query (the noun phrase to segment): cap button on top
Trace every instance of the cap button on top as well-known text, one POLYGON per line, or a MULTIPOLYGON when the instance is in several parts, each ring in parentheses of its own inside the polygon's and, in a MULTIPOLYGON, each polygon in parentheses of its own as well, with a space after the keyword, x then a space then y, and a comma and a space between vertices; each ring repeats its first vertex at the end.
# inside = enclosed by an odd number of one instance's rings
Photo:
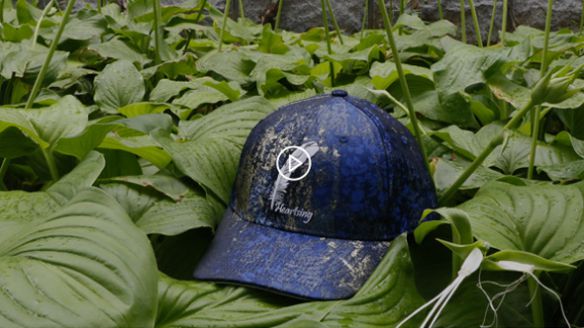
POLYGON ((333 90, 332 92, 332 96, 337 97, 346 97, 348 95, 346 91, 344 90, 333 90))

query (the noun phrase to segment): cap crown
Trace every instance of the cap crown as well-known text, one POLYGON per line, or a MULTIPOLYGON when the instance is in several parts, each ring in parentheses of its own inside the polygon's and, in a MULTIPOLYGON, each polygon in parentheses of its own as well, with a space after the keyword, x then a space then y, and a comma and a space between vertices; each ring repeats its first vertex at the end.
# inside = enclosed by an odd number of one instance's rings
POLYGON ((434 207, 436 203, 434 187, 415 140, 406 128, 390 116, 369 102, 348 96, 338 97, 328 95, 315 97, 285 106, 266 117, 253 129, 244 146, 234 190, 231 205, 235 214, 245 220, 284 230, 332 238, 360 240, 388 240, 414 227, 424 209, 434 207), (276 161, 280 152, 288 146, 304 146, 311 154, 312 168, 305 177, 297 181, 288 181, 279 177, 276 161))

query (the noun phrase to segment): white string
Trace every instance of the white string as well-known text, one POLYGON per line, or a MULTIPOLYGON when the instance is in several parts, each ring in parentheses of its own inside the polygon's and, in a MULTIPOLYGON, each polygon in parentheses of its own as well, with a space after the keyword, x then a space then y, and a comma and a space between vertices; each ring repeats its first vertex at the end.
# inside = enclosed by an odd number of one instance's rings
POLYGON ((483 283, 481 280, 481 269, 479 272, 479 280, 477 286, 483 293, 487 299, 488 305, 490 305, 486 308, 481 327, 491 327, 497 324, 498 320, 498 311, 503 304, 505 299, 508 294, 512 292, 520 286, 528 277, 524 274, 523 274, 517 279, 507 284, 499 283, 495 281, 486 281, 483 283), (490 297, 486 290, 482 286, 485 284, 489 284, 494 285, 498 287, 505 288, 503 291, 497 293, 492 297, 490 297), (489 306, 493 312, 494 317, 492 322, 488 325, 485 324, 488 316, 489 306), (496 306, 494 304, 500 297, 500 300, 496 306))
POLYGON ((464 279, 465 278, 458 277, 459 281, 458 282, 454 287, 445 300, 442 304, 440 308, 432 321, 429 326, 431 328, 435 323, 439 317, 443 310, 450 300, 451 298, 455 293, 458 288, 462 283, 464 279))
POLYGON ((537 284, 554 296, 557 299, 559 303, 562 316, 566 323, 568 327, 571 327, 571 324, 568 319, 565 312, 563 304, 561 298, 557 292, 543 284, 536 276, 536 275, 530 272, 526 273, 528 274, 535 280, 537 284))
POLYGON ((444 301, 452 292, 457 286, 458 288, 458 276, 449 286, 440 293, 440 297, 432 309, 426 317, 424 321, 421 325, 420 327, 426 327, 427 324, 429 320, 433 318, 434 316, 439 315, 438 309, 442 307, 441 306, 444 301))
MULTIPOLYGON (((549 293, 553 295, 557 299, 559 303, 562 316, 564 320, 568 327, 572 326, 567 317, 564 308, 561 298, 558 293, 541 282, 534 273, 535 267, 531 265, 510 261, 497 261, 498 266, 506 270, 513 271, 522 272, 527 275, 534 279, 539 287, 540 286, 549 293)), ((532 297, 528 304, 531 304, 536 294, 534 292, 532 297)))
POLYGON ((459 271, 457 276, 445 289, 432 299, 418 308, 398 324, 396 328, 400 328, 405 323, 426 308, 433 304, 434 305, 428 314, 420 327, 423 328, 429 323, 428 327, 432 327, 440 316, 440 315, 458 288, 466 278, 476 271, 480 266, 484 257, 480 249, 474 248, 469 254, 463 263, 459 271))
POLYGON ((433 303, 439 298, 440 298, 442 293, 441 293, 437 295, 432 299, 421 306, 409 315, 399 323, 396 327, 396 328, 400 328, 404 323, 408 321, 420 312, 429 306, 433 303))
POLYGON ((495 325, 498 320, 498 316, 497 311, 494 305, 493 306, 493 302, 486 291, 482 286, 481 279, 482 270, 479 270, 478 277, 478 281, 477 286, 482 293, 484 294, 487 299, 488 305, 487 309, 485 309, 485 311, 481 325, 481 327, 491 327, 495 325), (494 315, 493 320, 490 325, 485 325, 485 323, 487 319, 489 307, 492 309, 494 315))

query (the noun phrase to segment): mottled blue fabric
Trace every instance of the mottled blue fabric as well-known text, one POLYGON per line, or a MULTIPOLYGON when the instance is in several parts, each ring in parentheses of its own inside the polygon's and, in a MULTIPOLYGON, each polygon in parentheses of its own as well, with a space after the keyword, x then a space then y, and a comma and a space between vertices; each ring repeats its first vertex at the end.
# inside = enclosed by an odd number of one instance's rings
POLYGON ((212 244, 195 271, 195 278, 220 282, 233 282, 278 293, 282 293, 302 298, 317 299, 339 299, 351 297, 364 283, 379 263, 389 246, 390 242, 346 240, 320 237, 276 229, 239 218, 232 210, 227 210, 212 244))
POLYGON ((305 297, 328 299, 347 297, 357 291, 378 263, 392 238, 415 227, 424 209, 436 207, 436 197, 433 184, 415 140, 406 128, 386 113, 367 101, 337 93, 337 97, 325 94, 282 107, 257 124, 250 134, 243 149, 229 210, 220 226, 211 248, 197 268, 195 277, 244 283, 305 297), (307 176, 301 180, 282 184, 276 166, 277 155, 286 147, 305 145, 316 142, 317 149, 312 158, 312 168, 307 176), (329 244, 329 240, 335 240, 333 249, 329 244), (361 264, 365 255, 368 265, 361 264))

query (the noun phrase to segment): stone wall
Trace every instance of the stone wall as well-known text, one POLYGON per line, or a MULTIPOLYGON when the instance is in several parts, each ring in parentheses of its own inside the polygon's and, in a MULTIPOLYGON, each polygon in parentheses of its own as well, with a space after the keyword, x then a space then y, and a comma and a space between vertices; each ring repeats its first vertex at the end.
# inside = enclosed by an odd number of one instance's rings
MULTIPOLYGON (((377 6, 377 0, 330 0, 337 19, 342 29, 349 34, 360 30, 365 1, 369 1, 368 22, 368 28, 381 27, 382 22, 377 6)), ((321 7, 320 0, 283 0, 282 28, 286 29, 301 32, 313 27, 322 25, 321 7)), ((513 30, 516 25, 528 25, 540 28, 544 28, 547 0, 509 0, 508 30, 513 30)), ((554 0, 553 29, 568 27, 577 31, 582 10, 582 0, 554 0)), ((427 21, 433 21, 438 19, 437 0, 409 0, 408 10, 417 12, 421 18, 427 21)), ((484 41, 488 31, 492 10, 493 0, 474 0, 484 41)), ((267 8, 279 0, 243 0, 246 16, 258 22, 267 8)), ((460 21, 459 0, 442 0, 443 11, 446 18, 458 25, 460 21)), ((474 40, 474 28, 467 0, 466 18, 466 22, 469 41, 474 40)), ((494 0, 498 3, 497 8, 495 31, 495 39, 501 26, 502 6, 502 0, 494 0)), ((232 0, 231 16, 236 17, 239 11, 238 0, 232 0)), ((94 4, 97 0, 77 0, 76 7, 78 9, 88 4, 94 4)), ((221 9, 225 8, 225 0, 207 0, 221 9)), ((397 17, 399 0, 384 0, 389 5, 390 1, 394 4, 394 11, 397 17)), ((183 0, 159 0, 163 5, 177 3, 183 0)), ((50 0, 38 0, 41 6, 50 0)), ((58 0, 64 6, 68 0, 58 0)), ((125 2, 133 0, 110 0, 125 2)))
MULTIPOLYGON (((322 25, 320 0, 283 0, 282 28, 296 31, 304 31, 311 27, 322 25)), ((360 30, 365 1, 369 1, 369 27, 380 26, 382 22, 376 4, 377 0, 331 0, 334 12, 343 30, 350 33, 360 30)), ((540 28, 544 27, 547 0, 509 0, 508 30, 510 30, 519 25, 528 25, 540 28)), ((576 29, 578 28, 582 7, 582 0, 556 0, 554 4, 553 19, 554 29, 565 27, 576 29)), ((418 12, 422 19, 429 21, 437 20, 439 15, 435 0, 412 0, 408 10, 418 12)), ((486 37, 492 12, 493 0, 474 0, 484 40, 486 37)), ((257 21, 264 12, 275 0, 244 0, 244 7, 246 16, 257 21)), ((460 21, 459 0, 441 0, 445 17, 458 25, 460 21)), ((466 26, 471 40, 474 39, 474 28, 467 0, 466 26)), ((502 11, 502 0, 498 0, 495 32, 500 30, 502 11)), ((231 14, 235 17, 238 12, 238 0, 232 0, 232 7, 231 14)), ((226 0, 212 0, 212 2, 222 9, 226 0)), ((395 13, 400 0, 393 0, 395 13)))

